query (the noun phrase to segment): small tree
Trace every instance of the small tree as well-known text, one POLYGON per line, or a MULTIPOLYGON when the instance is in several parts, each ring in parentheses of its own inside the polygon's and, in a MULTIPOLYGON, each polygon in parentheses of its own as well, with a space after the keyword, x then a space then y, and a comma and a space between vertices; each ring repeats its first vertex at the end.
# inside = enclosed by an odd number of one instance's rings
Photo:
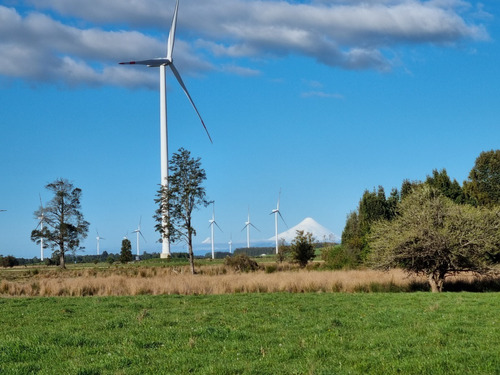
POLYGON ((486 272, 500 248, 500 209, 491 210, 464 205, 460 205, 445 197, 436 189, 424 184, 406 197, 400 204, 397 217, 391 221, 380 221, 374 224, 369 239, 372 251, 371 262, 377 268, 385 269, 400 267, 411 273, 426 275, 433 292, 441 292, 445 278, 449 275, 463 271, 486 272))
POLYGON ((180 147, 177 153, 173 154, 171 163, 169 167, 170 175, 168 179, 168 187, 163 184, 157 194, 155 201, 159 206, 154 217, 157 223, 155 227, 157 231, 161 233, 161 241, 167 240, 173 243, 177 241, 185 241, 188 246, 190 264, 192 273, 195 274, 192 237, 197 234, 192 225, 192 212, 200 206, 208 206, 205 189, 202 184, 206 179, 206 174, 204 170, 201 166, 200 158, 195 159, 191 157, 190 152, 180 147))
POLYGON ((293 261, 298 262, 301 268, 305 267, 310 260, 314 259, 315 256, 314 239, 311 233, 304 234, 304 231, 298 230, 296 232, 296 237, 292 241, 290 248, 290 250, 293 261))
POLYGON ((119 257, 121 263, 125 263, 129 262, 133 260, 133 256, 131 250, 131 243, 129 239, 125 238, 122 241, 121 251, 120 255, 120 259, 119 257))
POLYGON ((57 179, 45 187, 55 195, 45 208, 41 206, 34 214, 36 219, 43 215, 46 224, 42 230, 36 229, 31 232, 31 240, 39 244, 42 237, 59 257, 59 264, 61 268, 65 268, 65 255, 67 251, 75 251, 80 249, 80 241, 87 237, 88 228, 90 224, 84 220, 83 215, 80 210, 81 208, 80 200, 82 192, 80 188, 75 188, 72 183, 65 179, 57 179))
POLYGON ((464 182, 464 190, 472 202, 473 203, 480 206, 496 206, 500 205, 500 150, 490 150, 492 151, 482 152, 476 160, 473 168, 470 172, 468 181, 464 182))

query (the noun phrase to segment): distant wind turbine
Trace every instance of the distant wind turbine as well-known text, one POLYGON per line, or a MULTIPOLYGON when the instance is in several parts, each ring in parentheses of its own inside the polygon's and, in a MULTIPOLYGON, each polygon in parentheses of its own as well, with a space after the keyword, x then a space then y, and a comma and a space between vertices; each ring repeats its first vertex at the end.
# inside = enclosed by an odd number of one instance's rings
POLYGON ((100 240, 105 240, 105 238, 101 237, 100 236, 98 231, 96 229, 97 237, 96 236, 97 244, 97 254, 99 257, 100 253, 100 240))
POLYGON ((246 223, 245 221, 245 225, 242 230, 242 231, 246 229, 247 231, 247 248, 250 248, 250 227, 254 227, 256 230, 260 232, 260 230, 251 223, 250 219, 249 210, 248 211, 248 218, 246 223))
POLYGON ((229 243, 228 241, 229 247, 229 252, 231 255, 232 251, 232 242, 233 244, 232 239, 232 234, 230 237, 229 243))
MULTIPOLYGON (((40 233, 43 233, 43 224, 46 220, 44 213, 44 208, 42 202, 41 197, 39 194, 40 202, 40 216, 38 217, 39 221, 39 222, 35 230, 39 228, 40 226, 40 233)), ((40 258, 42 262, 44 259, 44 243, 43 236, 40 236, 40 258)))
POLYGON ((136 233, 137 237, 137 250, 136 259, 137 261, 140 260, 140 241, 139 234, 143 238, 145 242, 147 242, 141 231, 141 224, 142 218, 141 216, 138 227, 136 230, 132 231, 132 233, 136 233))
MULTIPOLYGON (((161 148, 161 185, 168 189, 168 142, 167 119, 166 94, 166 67, 169 65, 173 73, 196 112, 211 142, 213 142, 203 120, 190 95, 179 73, 173 63, 173 55, 179 0, 177 0, 167 43, 167 56, 162 58, 157 58, 140 61, 122 62, 119 64, 132 64, 145 65, 149 67, 158 67, 160 71, 160 126, 161 148)), ((166 258, 170 257, 170 245, 168 240, 163 239, 162 244, 162 249, 161 258, 166 258)), ((166 220, 164 219, 162 225, 166 227, 166 220)))
POLYGON ((280 200, 281 190, 280 190, 277 204, 277 208, 272 210, 273 211, 269 214, 274 214, 275 216, 275 236, 276 250, 276 254, 278 254, 278 215, 279 215, 285 225, 288 227, 282 216, 279 208, 280 204, 280 200))
POLYGON ((214 225, 216 225, 222 233, 222 230, 215 220, 215 211, 214 206, 215 202, 213 200, 212 202, 213 210, 212 219, 209 220, 209 225, 211 229, 211 243, 212 259, 216 258, 215 257, 214 253, 214 225))

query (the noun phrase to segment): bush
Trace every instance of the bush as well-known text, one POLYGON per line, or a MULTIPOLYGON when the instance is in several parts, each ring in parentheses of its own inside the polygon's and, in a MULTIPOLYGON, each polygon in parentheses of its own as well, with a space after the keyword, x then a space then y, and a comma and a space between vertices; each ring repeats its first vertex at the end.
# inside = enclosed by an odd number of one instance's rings
POLYGON ((224 264, 229 267, 232 267, 235 271, 240 272, 246 272, 255 271, 259 269, 258 263, 250 258, 245 254, 240 254, 232 257, 228 256, 225 259, 224 264))
POLYGON ((321 257, 325 263, 325 267, 333 269, 353 269, 357 267, 360 263, 360 258, 356 255, 357 251, 348 247, 339 245, 322 248, 321 257))

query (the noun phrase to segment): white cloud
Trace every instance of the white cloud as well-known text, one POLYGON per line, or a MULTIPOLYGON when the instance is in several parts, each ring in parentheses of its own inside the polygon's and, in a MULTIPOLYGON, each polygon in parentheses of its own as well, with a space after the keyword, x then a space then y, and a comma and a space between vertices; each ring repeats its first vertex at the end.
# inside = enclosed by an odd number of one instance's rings
MULTIPOLYGON (((274 0, 186 0, 181 3, 176 50, 177 65, 182 72, 201 72, 215 69, 241 75, 257 75, 259 71, 239 65, 238 58, 258 58, 262 59, 292 55, 305 56, 326 65, 346 69, 374 69, 384 71, 392 69, 393 63, 387 54, 402 45, 432 44, 448 46, 470 40, 486 40, 488 35, 483 25, 471 22, 478 20, 477 13, 487 14, 482 5, 475 8, 466 0, 314 0, 310 3, 299 3, 274 0)), ((41 81, 56 80, 68 83, 108 84, 129 86, 140 85, 139 78, 149 77, 148 72, 137 73, 133 69, 115 66, 116 61, 143 58, 159 57, 165 53, 165 38, 169 28, 174 2, 161 0, 85 0, 27 0, 33 7, 31 12, 25 13, 0 5, 0 49, 0 75, 41 81), (120 73, 120 69, 128 69, 127 74, 120 73)), ((150 86, 152 80, 148 79, 141 85, 150 86)))

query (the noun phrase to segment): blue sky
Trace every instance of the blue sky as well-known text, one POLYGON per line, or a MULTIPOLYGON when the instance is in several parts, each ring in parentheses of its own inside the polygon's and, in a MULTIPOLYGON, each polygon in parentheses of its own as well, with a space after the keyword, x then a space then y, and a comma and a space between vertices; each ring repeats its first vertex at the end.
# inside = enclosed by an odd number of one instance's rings
MULTIPOLYGON (((183 146, 200 158, 207 174, 207 196, 216 202, 216 220, 224 232, 215 232, 219 250, 226 249, 231 235, 235 248, 246 242, 246 234, 242 231, 249 207, 252 222, 261 232, 252 231, 252 241, 274 236, 273 210, 281 188, 281 212, 290 227, 309 216, 340 236, 348 213, 355 209, 364 190, 383 185, 387 193, 405 179, 422 180, 436 168, 444 168, 461 183, 468 174, 480 152, 499 148, 500 76, 498 72, 500 6, 497 1, 417 0, 313 0, 309 1, 181 0, 174 60, 215 142, 211 145, 194 111, 171 74, 167 75, 170 154, 183 146)), ((39 206, 39 193, 45 202, 52 198, 43 186, 57 178, 67 178, 83 190, 82 211, 91 225, 84 252, 95 254, 97 229, 103 238, 100 249, 118 253, 122 237, 136 228, 141 216, 144 241, 140 250, 161 251, 153 228, 154 198, 160 179, 158 70, 139 66, 119 66, 117 62, 163 56, 175 1, 115 1, 5 0, 0 2, 0 177, 0 220, 0 254, 28 257, 39 256, 39 247, 30 241, 30 233, 37 223, 32 214, 39 206)), ((196 250, 209 235, 210 208, 201 208, 194 216, 196 250)))

